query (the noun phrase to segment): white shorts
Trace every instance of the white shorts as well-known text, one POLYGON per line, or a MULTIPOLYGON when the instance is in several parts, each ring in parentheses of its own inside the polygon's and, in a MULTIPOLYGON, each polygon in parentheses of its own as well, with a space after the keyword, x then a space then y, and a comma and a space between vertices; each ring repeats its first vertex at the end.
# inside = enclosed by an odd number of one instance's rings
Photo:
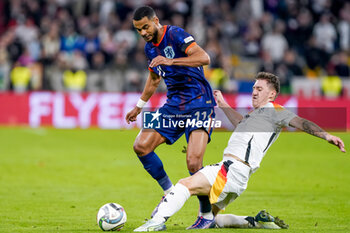
POLYGON ((247 187, 247 185, 250 175, 251 168, 241 162, 234 159, 230 157, 225 157, 220 163, 206 166, 202 169, 200 171, 207 179, 211 185, 210 195, 209 196, 211 204, 215 204, 218 208, 223 209, 230 203, 238 197, 247 187))

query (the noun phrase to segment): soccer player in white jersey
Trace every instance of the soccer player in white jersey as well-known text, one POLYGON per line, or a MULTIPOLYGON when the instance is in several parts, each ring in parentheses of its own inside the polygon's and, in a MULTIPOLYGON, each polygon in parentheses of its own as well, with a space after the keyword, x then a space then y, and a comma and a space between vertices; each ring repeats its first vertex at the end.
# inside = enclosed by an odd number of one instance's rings
MULTIPOLYGON (((234 200, 246 189, 249 178, 259 167, 262 159, 269 148, 277 138, 283 127, 292 126, 305 132, 323 139, 336 146, 343 152, 345 152, 344 144, 341 139, 326 132, 314 123, 298 116, 279 105, 274 102, 280 90, 279 78, 271 73, 261 72, 256 75, 256 81, 253 87, 252 98, 253 111, 244 116, 239 113, 230 107, 224 99, 220 91, 214 92, 218 106, 222 109, 230 121, 235 127, 227 146, 223 154, 223 160, 217 164, 206 166, 194 175, 180 180, 169 194, 164 199, 160 205, 157 213, 148 222, 133 231, 139 232, 144 231, 160 231, 166 229, 165 223, 167 219, 180 210, 191 195, 208 195, 213 208, 213 216, 217 227, 248 228, 266 228, 273 229, 288 228, 288 226, 281 220, 272 216, 264 211, 260 211, 255 217, 251 216, 238 216, 231 214, 217 214, 221 208, 223 209, 234 200)), ((211 224, 206 227, 209 228, 214 227, 215 224, 211 224)))

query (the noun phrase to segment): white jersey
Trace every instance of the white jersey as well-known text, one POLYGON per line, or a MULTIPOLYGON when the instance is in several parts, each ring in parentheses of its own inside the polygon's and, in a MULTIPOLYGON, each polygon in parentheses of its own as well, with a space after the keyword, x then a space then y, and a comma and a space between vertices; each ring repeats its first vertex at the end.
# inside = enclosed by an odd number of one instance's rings
POLYGON ((288 126, 290 121, 297 116, 292 112, 287 110, 280 105, 273 102, 270 102, 261 108, 255 109, 244 117, 237 126, 231 136, 227 146, 224 151, 224 154, 233 154, 249 164, 253 173, 258 169, 263 158, 268 149, 278 137, 283 127, 288 126))

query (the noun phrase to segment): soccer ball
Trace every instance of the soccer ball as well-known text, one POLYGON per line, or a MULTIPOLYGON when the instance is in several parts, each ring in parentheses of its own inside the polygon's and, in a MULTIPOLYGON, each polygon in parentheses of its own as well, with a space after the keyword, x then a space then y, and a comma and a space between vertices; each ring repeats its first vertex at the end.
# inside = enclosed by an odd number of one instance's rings
POLYGON ((110 203, 103 205, 99 210, 97 216, 97 222, 100 227, 103 231, 113 231, 117 230, 118 231, 122 229, 127 219, 127 216, 125 211, 123 207, 120 205, 116 203, 110 203))

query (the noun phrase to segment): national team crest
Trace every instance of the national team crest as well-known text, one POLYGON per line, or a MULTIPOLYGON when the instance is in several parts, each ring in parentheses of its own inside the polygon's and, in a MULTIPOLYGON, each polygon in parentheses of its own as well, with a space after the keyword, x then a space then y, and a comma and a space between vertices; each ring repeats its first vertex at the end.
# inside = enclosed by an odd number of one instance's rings
POLYGON ((165 56, 166 57, 170 59, 173 59, 175 55, 175 53, 172 47, 171 46, 167 46, 164 50, 165 56))

